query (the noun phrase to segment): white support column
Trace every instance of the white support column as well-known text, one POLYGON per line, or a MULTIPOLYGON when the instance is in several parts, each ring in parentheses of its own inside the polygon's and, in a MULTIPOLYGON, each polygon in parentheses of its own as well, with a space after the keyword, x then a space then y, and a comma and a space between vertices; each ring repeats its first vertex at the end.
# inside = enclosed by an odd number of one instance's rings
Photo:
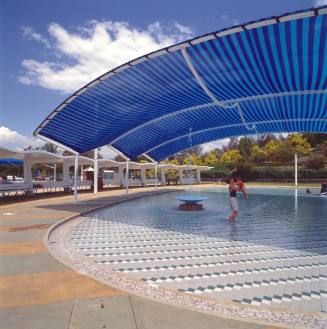
POLYGON ((166 185, 166 182, 165 169, 161 168, 160 171, 161 169, 161 185, 164 186, 166 185))
POLYGON ((127 160, 126 163, 126 177, 125 175, 126 179, 125 177, 126 191, 126 195, 128 195, 129 191, 129 160, 127 160))
POLYGON ((32 193, 33 189, 32 174, 32 166, 31 162, 27 159, 24 159, 23 165, 24 173, 24 183, 28 185, 31 193, 32 193))
POLYGON ((119 165, 118 169, 119 183, 123 188, 124 185, 124 167, 123 165, 119 165))
POLYGON ((158 166, 157 162, 155 162, 155 191, 157 191, 157 172, 158 166))
POLYGON ((54 182, 56 182, 56 171, 57 173, 56 168, 56 164, 54 164, 54 182))
POLYGON ((189 172, 190 177, 189 175, 189 178, 190 190, 192 193, 193 185, 193 174, 192 165, 190 165, 190 169, 191 168, 189 172))
POLYGON ((94 194, 97 194, 98 192, 98 149, 95 149, 94 152, 94 194))
POLYGON ((180 184, 183 184, 184 183, 183 178, 183 169, 180 169, 178 170, 179 174, 179 178, 180 184))
POLYGON ((295 185, 297 188, 298 184, 298 161, 297 154, 295 154, 295 185))
POLYGON ((196 169, 197 181, 198 184, 201 184, 201 173, 200 169, 196 169))
POLYGON ((146 169, 143 167, 141 167, 141 180, 142 186, 146 186, 146 177, 145 172, 146 174, 146 169))
POLYGON ((75 154, 75 158, 74 171, 74 204, 78 203, 77 202, 77 189, 78 183, 77 185, 78 173, 78 154, 75 154))
POLYGON ((69 168, 70 168, 68 159, 66 158, 64 158, 63 161, 63 173, 64 191, 66 192, 71 191, 71 182, 69 172, 69 168))
POLYGON ((83 175, 84 168, 82 164, 81 166, 81 173, 80 180, 83 181, 84 180, 83 175))

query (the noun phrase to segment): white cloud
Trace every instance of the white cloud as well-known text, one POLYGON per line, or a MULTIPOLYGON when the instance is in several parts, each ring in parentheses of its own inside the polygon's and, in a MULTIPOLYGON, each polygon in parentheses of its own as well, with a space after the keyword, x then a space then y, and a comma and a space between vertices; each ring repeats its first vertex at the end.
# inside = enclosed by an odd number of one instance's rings
POLYGON ((11 130, 7 127, 1 126, 0 129, 0 147, 15 151, 20 151, 29 146, 40 146, 44 144, 45 143, 33 137, 29 137, 22 135, 15 131, 11 130))
POLYGON ((25 27, 23 31, 28 38, 51 45, 55 59, 41 62, 35 59, 25 59, 22 63, 24 70, 19 77, 20 82, 27 85, 37 85, 42 87, 67 93, 74 91, 105 72, 117 66, 142 55, 161 48, 184 40, 191 37, 193 33, 192 29, 176 22, 169 25, 164 25, 159 22, 151 23, 145 30, 138 29, 125 22, 99 21, 93 20, 73 31, 68 30, 56 23, 51 23, 48 29, 49 39, 45 39, 31 28, 25 27))
POLYGON ((28 26, 21 26, 23 37, 28 38, 26 39, 37 41, 41 43, 47 47, 48 48, 50 48, 50 44, 47 39, 43 38, 42 35, 36 32, 35 32, 33 28, 28 26))
POLYGON ((238 20, 234 18, 229 16, 228 14, 224 13, 220 15, 220 18, 225 22, 226 22, 227 25, 238 25, 240 24, 238 20))
POLYGON ((313 3, 315 7, 324 6, 322 5, 327 5, 327 0, 314 0, 313 3))
POLYGON ((214 149, 218 148, 222 148, 221 147, 228 144, 229 142, 229 138, 225 138, 225 139, 218 140, 210 142, 203 144, 202 145, 202 152, 205 153, 209 152, 214 149))
POLYGON ((238 25, 241 23, 236 19, 232 19, 233 26, 234 25, 238 25))

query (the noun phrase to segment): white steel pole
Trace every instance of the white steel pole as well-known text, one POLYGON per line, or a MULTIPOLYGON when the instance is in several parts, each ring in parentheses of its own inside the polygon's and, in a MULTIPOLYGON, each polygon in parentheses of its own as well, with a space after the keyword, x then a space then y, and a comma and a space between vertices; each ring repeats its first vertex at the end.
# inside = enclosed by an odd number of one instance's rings
POLYGON ((84 168, 82 164, 81 166, 81 173, 80 180, 83 181, 84 180, 83 177, 84 168))
POLYGON ((129 160, 127 160, 126 163, 126 174, 125 178, 126 190, 126 195, 128 195, 129 189, 129 160))
POLYGON ((74 173, 74 204, 78 203, 77 202, 77 187, 78 171, 78 154, 75 154, 75 158, 74 173))
POLYGON ((295 154, 295 185, 297 188, 298 184, 298 161, 297 154, 295 154))
POLYGON ((157 174, 158 164, 159 163, 155 162, 155 191, 157 191, 157 174))
POLYGON ((54 164, 54 182, 56 182, 56 164, 54 164))
POLYGON ((94 194, 97 194, 98 190, 98 149, 95 149, 94 152, 94 194))

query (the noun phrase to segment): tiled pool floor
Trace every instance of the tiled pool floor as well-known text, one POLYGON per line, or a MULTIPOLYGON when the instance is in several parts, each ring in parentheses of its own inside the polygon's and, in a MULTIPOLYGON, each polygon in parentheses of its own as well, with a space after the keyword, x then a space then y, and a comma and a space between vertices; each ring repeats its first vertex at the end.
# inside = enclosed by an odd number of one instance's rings
POLYGON ((200 192, 210 199, 204 202, 205 210, 201 212, 185 212, 177 210, 176 193, 168 194, 136 200, 92 213, 87 220, 76 227, 71 236, 74 245, 79 251, 98 263, 149 283, 194 294, 198 294, 227 301, 306 311, 327 312, 327 198, 302 196, 300 190, 296 199, 294 191, 273 189, 249 189, 250 197, 246 200, 239 198, 240 216, 232 225, 225 220, 230 211, 228 197, 224 190, 209 190, 200 192))

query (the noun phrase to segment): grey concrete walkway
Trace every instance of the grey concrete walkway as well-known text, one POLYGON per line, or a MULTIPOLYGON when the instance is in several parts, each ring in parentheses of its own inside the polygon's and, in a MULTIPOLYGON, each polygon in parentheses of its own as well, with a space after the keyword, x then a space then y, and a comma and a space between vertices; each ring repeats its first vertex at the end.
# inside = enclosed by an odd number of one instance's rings
POLYGON ((141 298, 133 296, 118 296, 114 297, 109 297, 70 301, 59 303, 4 309, 0 310, 0 327, 3 329, 19 329, 26 328, 41 329, 45 328, 50 329, 126 329, 165 329, 178 328, 197 329, 201 328, 214 329, 214 328, 239 329, 274 328, 256 324, 246 323, 241 321, 229 320, 210 315, 193 312, 163 304, 154 302, 141 298))
POLYGON ((80 275, 51 257, 45 248, 42 241, 47 229, 58 221, 69 216, 91 210, 104 204, 109 205, 118 201, 148 194, 153 193, 153 189, 134 189, 129 196, 125 196, 124 191, 103 192, 96 196, 86 193, 80 196, 78 205, 72 205, 72 196, 64 196, 52 198, 33 200, 21 203, 0 206, 0 329, 44 329, 82 329, 86 328, 97 329, 124 329, 135 328, 139 329, 198 328, 252 328, 274 328, 258 324, 226 319, 219 317, 200 313, 155 302, 142 298, 127 294, 112 287, 106 286, 87 277, 80 275))

